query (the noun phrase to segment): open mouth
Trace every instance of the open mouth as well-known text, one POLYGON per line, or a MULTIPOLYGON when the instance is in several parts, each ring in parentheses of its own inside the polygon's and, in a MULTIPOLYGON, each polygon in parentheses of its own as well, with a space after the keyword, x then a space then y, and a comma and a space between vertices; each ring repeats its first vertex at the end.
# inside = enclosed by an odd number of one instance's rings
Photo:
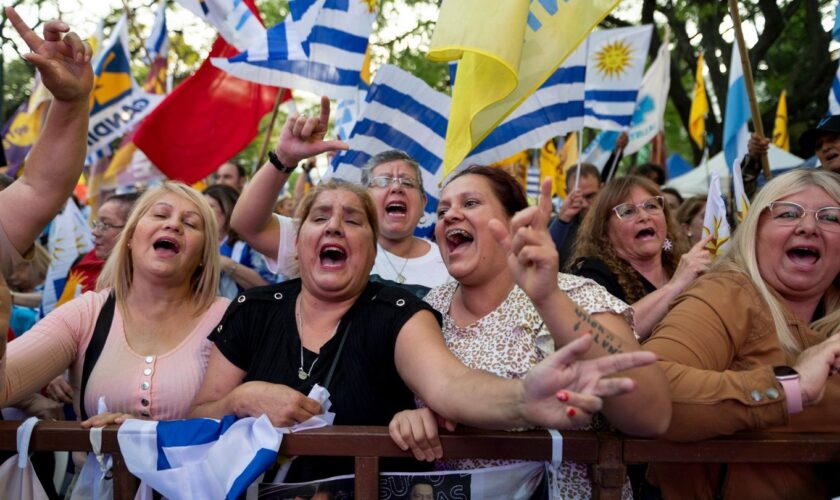
POLYGON ((402 201, 392 201, 387 204, 385 208, 386 213, 389 215, 404 217, 407 212, 407 204, 402 201))
POLYGON ((832 152, 827 153, 825 157, 826 158, 826 162, 830 162, 839 157, 840 153, 839 153, 835 151, 830 151, 832 152))
POLYGON ((180 252, 180 245, 173 238, 163 237, 156 240, 153 244, 153 249, 158 253, 175 255, 180 252))
POLYGON ((347 256, 346 250, 340 246, 332 244, 328 244, 321 247, 319 254, 320 261, 322 266, 329 268, 341 267, 346 262, 347 256))
POLYGON ((638 231, 635 237, 637 239, 649 239, 655 237, 656 233, 654 229, 649 227, 638 231))
POLYGON ((795 264, 812 265, 820 259, 820 252, 816 248, 810 247, 795 247, 790 249, 786 253, 787 257, 795 264))
POLYGON ((458 248, 473 242, 474 238, 471 234, 464 230, 459 228, 455 228, 446 232, 445 237, 448 249, 450 253, 458 248))

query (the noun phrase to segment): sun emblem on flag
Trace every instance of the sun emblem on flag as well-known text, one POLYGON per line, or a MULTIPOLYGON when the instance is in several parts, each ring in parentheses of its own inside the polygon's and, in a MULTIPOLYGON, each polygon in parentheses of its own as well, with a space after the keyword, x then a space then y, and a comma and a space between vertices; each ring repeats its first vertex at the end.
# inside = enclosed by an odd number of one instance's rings
POLYGON ((376 5, 378 1, 379 0, 361 0, 362 4, 367 4, 369 12, 373 13, 376 9, 376 5))
POLYGON ((596 53, 597 69, 606 77, 610 78, 614 77, 619 78, 632 64, 632 47, 626 44, 624 40, 617 40, 608 43, 602 47, 600 51, 596 53))

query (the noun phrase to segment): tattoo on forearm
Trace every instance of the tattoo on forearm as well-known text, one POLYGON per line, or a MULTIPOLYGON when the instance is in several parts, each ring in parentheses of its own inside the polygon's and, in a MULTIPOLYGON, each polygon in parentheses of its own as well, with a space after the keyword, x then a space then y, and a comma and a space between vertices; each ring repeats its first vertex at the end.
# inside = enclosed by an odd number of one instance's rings
POLYGON ((611 354, 614 354, 623 352, 623 343, 619 337, 603 327, 600 323, 596 321, 585 311, 579 307, 575 307, 575 315, 577 319, 573 327, 573 332, 577 334, 591 333, 593 342, 611 354))

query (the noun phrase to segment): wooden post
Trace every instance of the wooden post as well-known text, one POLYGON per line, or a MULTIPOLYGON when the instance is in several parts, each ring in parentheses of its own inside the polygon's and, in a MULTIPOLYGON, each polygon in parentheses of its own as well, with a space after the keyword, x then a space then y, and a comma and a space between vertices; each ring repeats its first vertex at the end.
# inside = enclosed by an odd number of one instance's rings
MULTIPOLYGON (((735 32, 735 38, 740 55, 745 83, 750 105, 752 121, 756 133, 760 138, 765 138, 760 112, 755 94, 754 85, 748 51, 744 41, 737 0, 729 0, 729 8, 735 32)), ((763 154, 761 157, 761 162, 765 177, 768 181, 772 178, 767 155, 763 154)))
POLYGON ((266 160, 266 156, 271 138, 272 131, 276 120, 279 108, 282 102, 283 97, 287 89, 283 88, 279 88, 271 118, 265 134, 263 142, 255 169, 255 173, 263 165, 266 160))
POLYGON ((379 458, 375 456, 371 457, 365 457, 357 456, 355 459, 355 489, 354 494, 355 498, 364 499, 374 499, 379 498, 379 458))

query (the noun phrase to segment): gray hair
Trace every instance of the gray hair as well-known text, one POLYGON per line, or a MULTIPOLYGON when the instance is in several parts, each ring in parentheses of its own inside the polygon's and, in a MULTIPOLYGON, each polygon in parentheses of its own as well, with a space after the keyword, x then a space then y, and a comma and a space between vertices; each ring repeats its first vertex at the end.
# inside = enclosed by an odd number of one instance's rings
POLYGON ((421 193, 425 194, 423 183, 423 179, 420 164, 404 151, 394 149, 381 152, 373 156, 365 165, 362 170, 361 177, 361 182, 363 186, 368 187, 373 176, 372 173, 375 168, 382 164, 394 161, 403 161, 413 169, 416 175, 421 193))

